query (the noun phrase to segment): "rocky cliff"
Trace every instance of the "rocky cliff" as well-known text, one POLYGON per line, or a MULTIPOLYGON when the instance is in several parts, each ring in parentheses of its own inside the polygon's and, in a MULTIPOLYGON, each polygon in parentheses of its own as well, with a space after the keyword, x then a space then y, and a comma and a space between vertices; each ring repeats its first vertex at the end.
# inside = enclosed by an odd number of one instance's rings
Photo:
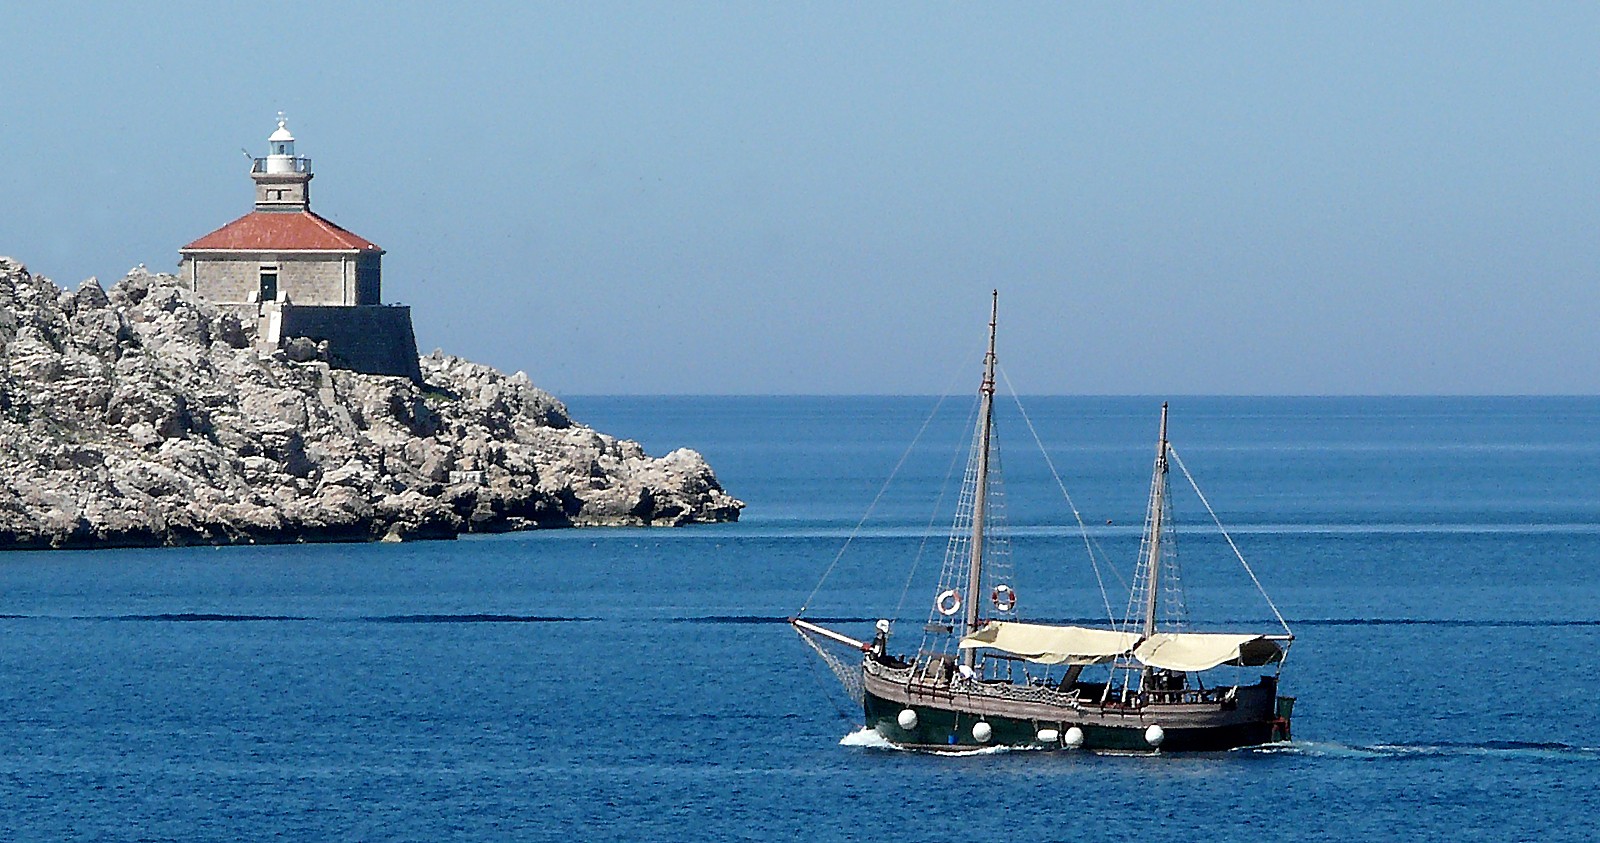
POLYGON ((651 458, 638 446, 574 423, 561 403, 520 374, 510 375, 437 352, 420 360, 425 384, 331 369, 306 340, 267 353, 256 348, 254 320, 199 299, 170 276, 136 270, 108 290, 92 279, 70 293, 0 257, 0 547, 75 547, 447 538, 460 534, 577 525, 673 525, 736 520, 742 503, 725 494, 700 454, 686 449, 651 458))

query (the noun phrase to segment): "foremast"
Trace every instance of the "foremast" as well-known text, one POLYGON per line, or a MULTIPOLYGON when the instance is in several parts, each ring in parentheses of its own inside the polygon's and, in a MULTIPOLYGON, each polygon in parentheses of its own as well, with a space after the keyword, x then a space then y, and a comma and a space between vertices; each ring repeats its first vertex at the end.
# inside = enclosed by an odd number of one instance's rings
MULTIPOLYGON (((977 631, 979 624, 981 579, 983 564, 993 410, 993 397, 995 392, 996 342, 998 291, 994 290, 992 294, 987 352, 984 363, 984 376, 980 389, 980 429, 977 456, 978 460, 974 496, 968 577, 966 609, 963 637, 977 631)), ((975 647, 962 650, 961 663, 969 669, 975 667, 977 656, 975 647)))
POLYGON ((1147 639, 1155 633, 1158 603, 1164 516, 1168 486, 1168 429, 1167 424, 1168 404, 1164 401, 1161 411, 1159 440, 1152 484, 1151 505, 1149 516, 1148 554, 1146 560, 1147 574, 1143 624, 1141 632, 1142 637, 1147 639))
MULTIPOLYGON (((1142 599, 1135 603, 1141 614, 1138 630, 1141 642, 1149 639, 1157 633, 1158 614, 1161 610, 1160 599, 1162 583, 1163 554, 1165 550, 1170 489, 1169 476, 1168 403, 1162 403, 1157 451, 1153 473, 1144 554, 1141 560, 1143 579, 1138 584, 1142 599)), ((1130 670, 1137 666, 1141 690, 1150 689, 1155 669, 1147 665, 1138 666, 1138 659, 1126 663, 1130 670)), ((1172 586, 1176 584, 1176 568, 1172 572, 1172 586)))

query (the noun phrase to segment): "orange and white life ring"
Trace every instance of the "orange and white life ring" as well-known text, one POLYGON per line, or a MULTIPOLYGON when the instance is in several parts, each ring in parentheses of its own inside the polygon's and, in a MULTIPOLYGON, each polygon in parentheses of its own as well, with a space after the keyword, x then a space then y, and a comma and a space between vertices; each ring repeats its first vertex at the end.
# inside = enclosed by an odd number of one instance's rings
POLYGON ((949 589, 940 593, 936 598, 935 607, 940 614, 947 616, 955 615, 960 610, 962 603, 962 597, 960 592, 954 589, 949 589))
POLYGON ((1001 612, 1010 612, 1015 608, 1017 597, 1015 590, 1008 585, 1002 584, 994 587, 991 597, 995 608, 1001 612))

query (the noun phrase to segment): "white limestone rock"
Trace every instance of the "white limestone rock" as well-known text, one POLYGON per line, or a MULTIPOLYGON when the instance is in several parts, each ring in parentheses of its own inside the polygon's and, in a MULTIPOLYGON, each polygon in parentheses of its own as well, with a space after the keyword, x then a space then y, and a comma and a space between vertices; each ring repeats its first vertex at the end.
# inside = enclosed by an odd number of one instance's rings
POLYGON ((463 533, 583 525, 672 525, 736 520, 743 504, 726 494, 701 456, 685 449, 653 459, 636 443, 601 434, 574 422, 560 402, 520 372, 512 375, 437 352, 420 359, 426 384, 332 369, 320 350, 301 346, 264 355, 254 347, 254 317, 201 300, 171 277, 136 269, 108 289, 92 278, 70 293, 0 257, 0 527, 0 548, 447 538, 463 533))

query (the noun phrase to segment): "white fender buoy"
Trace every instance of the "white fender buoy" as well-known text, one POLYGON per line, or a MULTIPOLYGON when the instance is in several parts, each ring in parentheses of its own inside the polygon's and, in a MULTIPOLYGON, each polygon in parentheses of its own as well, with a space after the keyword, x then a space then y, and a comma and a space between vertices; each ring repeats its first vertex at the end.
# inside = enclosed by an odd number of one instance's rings
POLYGON ((1158 725, 1152 725, 1145 730, 1144 737, 1149 745, 1153 747, 1159 747, 1164 740, 1165 736, 1164 730, 1158 725))
POLYGON ((1064 743, 1067 747, 1076 749, 1081 747, 1084 743, 1085 737, 1083 730, 1077 726, 1073 726, 1068 728, 1064 736, 1064 743))
POLYGON ((907 708, 901 710, 897 716, 897 723, 903 729, 909 731, 915 729, 918 723, 918 716, 915 710, 907 708))
POLYGON ((992 737, 992 727, 985 721, 979 721, 972 727, 972 735, 974 739, 980 743, 988 743, 992 737))
POLYGON ((1052 744, 1057 743, 1060 737, 1060 733, 1057 729, 1049 728, 1038 730, 1036 737, 1037 741, 1044 744, 1052 744))

